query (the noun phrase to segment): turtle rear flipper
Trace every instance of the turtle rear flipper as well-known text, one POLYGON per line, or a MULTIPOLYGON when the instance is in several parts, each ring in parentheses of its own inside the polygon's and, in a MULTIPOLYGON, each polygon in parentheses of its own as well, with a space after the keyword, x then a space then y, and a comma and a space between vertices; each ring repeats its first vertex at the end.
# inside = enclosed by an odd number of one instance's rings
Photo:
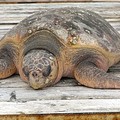
POLYGON ((120 78, 112 75, 113 74, 107 73, 103 70, 98 68, 96 65, 91 62, 87 61, 85 61, 83 62, 77 66, 76 70, 75 71, 75 77, 79 83, 80 82, 83 85, 94 88, 120 88, 120 78))

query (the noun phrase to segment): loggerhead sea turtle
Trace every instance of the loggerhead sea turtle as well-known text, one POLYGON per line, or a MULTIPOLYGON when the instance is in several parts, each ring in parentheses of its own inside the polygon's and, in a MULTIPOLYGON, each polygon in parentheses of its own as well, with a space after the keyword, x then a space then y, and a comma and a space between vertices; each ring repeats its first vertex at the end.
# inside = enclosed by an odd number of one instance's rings
POLYGON ((93 12, 79 8, 73 8, 66 8, 50 9, 46 10, 44 9, 23 20, 19 24, 14 27, 1 39, 0 44, 0 79, 5 78, 10 76, 15 73, 19 73, 23 80, 29 83, 29 85, 35 89, 43 88, 54 84, 58 82, 62 77, 70 77, 74 78, 83 85, 90 87, 97 88, 120 88, 120 78, 107 73, 108 68, 113 65, 120 61, 120 35, 110 24, 97 14, 93 12))

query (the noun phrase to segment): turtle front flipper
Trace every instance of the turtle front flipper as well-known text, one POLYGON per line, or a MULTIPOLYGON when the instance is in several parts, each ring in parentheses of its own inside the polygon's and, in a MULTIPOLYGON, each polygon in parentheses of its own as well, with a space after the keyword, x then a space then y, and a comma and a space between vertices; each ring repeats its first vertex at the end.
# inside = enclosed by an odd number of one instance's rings
POLYGON ((120 88, 120 78, 112 75, 113 74, 107 73, 103 70, 98 68, 94 63, 87 61, 85 61, 81 63, 76 67, 74 74, 75 74, 75 77, 79 83, 80 82, 83 85, 94 88, 120 88))
POLYGON ((8 55, 8 53, 5 49, 1 49, 0 52, 0 79, 9 77, 10 76, 16 72, 16 68, 12 59, 10 55, 8 55))

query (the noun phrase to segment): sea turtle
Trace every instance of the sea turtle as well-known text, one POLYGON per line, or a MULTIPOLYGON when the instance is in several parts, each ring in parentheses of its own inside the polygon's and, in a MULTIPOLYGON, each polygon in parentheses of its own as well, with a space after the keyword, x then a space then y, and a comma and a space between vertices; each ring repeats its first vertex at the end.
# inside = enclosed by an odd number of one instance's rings
POLYGON ((19 73, 23 80, 29 83, 29 85, 35 89, 40 89, 52 85, 56 83, 63 77, 70 77, 74 78, 83 85, 94 88, 120 88, 120 78, 107 73, 108 68, 113 65, 120 61, 120 36, 118 32, 106 21, 102 17, 95 13, 88 10, 85 10, 81 8, 73 7, 67 7, 65 8, 60 8, 42 9, 38 12, 20 22, 19 24, 14 27, 1 39, 0 44, 0 79, 5 78, 10 76, 15 73, 19 73))

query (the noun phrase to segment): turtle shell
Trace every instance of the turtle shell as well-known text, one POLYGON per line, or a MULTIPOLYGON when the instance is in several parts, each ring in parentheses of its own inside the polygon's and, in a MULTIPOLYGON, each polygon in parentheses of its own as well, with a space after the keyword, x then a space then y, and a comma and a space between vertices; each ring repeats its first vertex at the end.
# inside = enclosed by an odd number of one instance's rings
POLYGON ((56 35, 56 36, 60 38, 61 43, 68 47, 77 48, 84 47, 98 47, 105 50, 105 51, 113 53, 119 53, 120 49, 120 36, 119 34, 110 24, 97 14, 93 12, 79 8, 73 8, 69 7, 71 8, 67 8, 47 9, 42 9, 38 12, 27 18, 22 21, 9 32, 4 38, 8 37, 8 38, 12 37, 11 38, 20 43, 25 40, 26 37, 30 36, 36 32, 40 31, 41 30, 47 30, 52 31, 50 32, 56 35))

